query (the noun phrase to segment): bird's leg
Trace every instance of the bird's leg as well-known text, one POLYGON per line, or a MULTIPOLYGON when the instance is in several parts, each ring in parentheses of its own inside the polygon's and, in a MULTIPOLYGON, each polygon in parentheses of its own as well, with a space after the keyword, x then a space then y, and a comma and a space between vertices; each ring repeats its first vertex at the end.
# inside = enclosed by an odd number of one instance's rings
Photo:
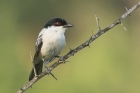
POLYGON ((57 79, 51 72, 50 68, 47 67, 46 64, 49 63, 44 61, 44 67, 46 71, 48 74, 52 75, 52 77, 54 77, 57 81, 57 79))
POLYGON ((59 59, 60 64, 62 62, 63 63, 68 62, 70 61, 66 61, 63 56, 61 56, 58 55, 54 57, 60 58, 59 59))

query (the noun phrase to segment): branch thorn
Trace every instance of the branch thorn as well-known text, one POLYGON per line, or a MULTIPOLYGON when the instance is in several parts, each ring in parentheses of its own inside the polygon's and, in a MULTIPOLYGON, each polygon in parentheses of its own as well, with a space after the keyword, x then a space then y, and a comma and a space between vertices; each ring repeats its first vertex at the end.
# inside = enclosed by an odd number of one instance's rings
MULTIPOLYGON (((126 11, 128 12, 129 11, 127 7, 125 7, 126 11)), ((130 14, 129 15, 130 17, 130 14)))
POLYGON ((122 25, 122 21, 120 25, 124 28, 125 31, 127 31, 127 30, 123 24, 122 25))
POLYGON ((92 31, 92 37, 94 34, 93 29, 92 31))
POLYGON ((95 11, 95 16, 97 24, 98 30, 99 32, 101 30, 100 26, 99 19, 96 14, 96 13, 95 11))
POLYGON ((71 50, 73 49, 69 48, 71 52, 71 50))

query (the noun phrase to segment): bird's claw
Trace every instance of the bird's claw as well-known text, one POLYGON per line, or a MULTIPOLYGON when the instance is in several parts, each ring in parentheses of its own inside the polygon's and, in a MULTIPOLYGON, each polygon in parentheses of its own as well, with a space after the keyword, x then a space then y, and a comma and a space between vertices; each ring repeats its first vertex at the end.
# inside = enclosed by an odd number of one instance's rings
POLYGON ((48 68, 46 68, 46 71, 49 75, 51 72, 52 71, 48 68))
POLYGON ((35 78, 38 78, 39 76, 40 75, 35 75, 35 78))
POLYGON ((63 63, 68 62, 70 61, 65 61, 64 57, 60 56, 56 56, 58 59, 59 57, 59 63, 63 63))
POLYGON ((60 56, 59 57, 59 62, 65 63, 64 57, 60 56))

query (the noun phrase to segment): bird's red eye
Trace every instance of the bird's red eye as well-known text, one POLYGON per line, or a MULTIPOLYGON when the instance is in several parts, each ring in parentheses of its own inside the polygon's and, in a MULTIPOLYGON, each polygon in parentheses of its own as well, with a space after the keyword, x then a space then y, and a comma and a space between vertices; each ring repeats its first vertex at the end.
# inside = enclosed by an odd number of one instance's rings
POLYGON ((59 22, 57 22, 56 25, 59 26, 62 24, 59 22))

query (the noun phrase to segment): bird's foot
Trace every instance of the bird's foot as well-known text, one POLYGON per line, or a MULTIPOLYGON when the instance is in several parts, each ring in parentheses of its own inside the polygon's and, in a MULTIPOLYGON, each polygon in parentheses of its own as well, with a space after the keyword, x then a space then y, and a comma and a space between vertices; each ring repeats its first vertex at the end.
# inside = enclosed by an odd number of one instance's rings
POLYGON ((51 72, 50 68, 46 67, 45 66, 46 70, 46 71, 49 75, 51 72))
POLYGON ((68 59, 68 61, 63 58, 65 57, 61 56, 57 56, 55 57, 59 58, 59 63, 65 63, 70 61, 68 59))
POLYGON ((48 75, 49 74, 54 78, 57 80, 57 79, 54 75, 53 73, 52 75, 50 68, 46 67, 46 71, 48 75))
POLYGON ((34 78, 38 78, 40 76, 36 74, 35 74, 34 78))

